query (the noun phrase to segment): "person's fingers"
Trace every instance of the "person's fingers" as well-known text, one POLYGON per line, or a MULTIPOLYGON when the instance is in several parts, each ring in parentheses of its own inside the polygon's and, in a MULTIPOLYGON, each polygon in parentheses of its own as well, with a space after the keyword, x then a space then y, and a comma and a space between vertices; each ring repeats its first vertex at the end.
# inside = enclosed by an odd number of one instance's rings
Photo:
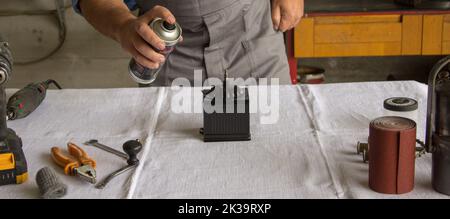
POLYGON ((281 9, 277 2, 276 1, 273 1, 272 10, 272 18, 274 30, 278 31, 279 29, 280 24, 281 20, 281 9))
POLYGON ((176 22, 175 16, 166 8, 161 6, 155 6, 153 10, 154 10, 154 15, 157 17, 161 18, 170 23, 173 24, 176 22))
POLYGON ((283 12, 282 11, 280 24, 279 26, 279 30, 282 32, 284 32, 288 30, 293 24, 293 19, 294 19, 289 13, 283 12))
POLYGON ((159 64, 154 62, 153 62, 145 57, 139 53, 136 49, 133 48, 129 50, 129 51, 135 61, 141 65, 147 68, 153 69, 157 69, 159 66, 159 64))
POLYGON ((148 23, 149 23, 154 19, 158 17, 172 24, 174 24, 176 21, 175 16, 166 8, 162 6, 157 5, 140 17, 140 20, 141 18, 143 22, 148 23))
POLYGON ((302 6, 301 4, 298 10, 300 12, 296 13, 295 14, 295 20, 291 28, 289 29, 295 28, 300 22, 304 14, 303 4, 302 6))
POLYGON ((137 38, 133 43, 134 48, 143 56, 152 61, 159 64, 165 62, 165 58, 163 54, 158 53, 148 45, 145 41, 140 38, 137 38))
POLYGON ((136 26, 136 32, 147 42, 155 48, 159 50, 164 50, 165 48, 165 44, 163 40, 161 40, 147 24, 143 22, 139 22, 136 26))

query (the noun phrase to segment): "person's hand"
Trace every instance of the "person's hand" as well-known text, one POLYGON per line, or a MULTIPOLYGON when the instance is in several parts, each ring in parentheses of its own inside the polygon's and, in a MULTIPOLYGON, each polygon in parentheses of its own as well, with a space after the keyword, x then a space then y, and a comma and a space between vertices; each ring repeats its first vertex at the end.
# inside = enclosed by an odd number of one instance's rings
POLYGON ((299 23, 304 13, 304 0, 272 0, 272 17, 274 29, 278 31, 284 32, 293 28, 299 23))
POLYGON ((155 7, 139 17, 126 22, 119 28, 117 37, 116 37, 124 50, 131 54, 135 61, 147 68, 153 69, 157 69, 161 64, 165 62, 165 56, 159 53, 155 49, 160 51, 165 49, 165 43, 153 31, 149 26, 149 23, 154 19, 158 17, 163 19, 172 24, 176 23, 176 20, 172 13, 166 8, 161 6, 155 6, 155 7))

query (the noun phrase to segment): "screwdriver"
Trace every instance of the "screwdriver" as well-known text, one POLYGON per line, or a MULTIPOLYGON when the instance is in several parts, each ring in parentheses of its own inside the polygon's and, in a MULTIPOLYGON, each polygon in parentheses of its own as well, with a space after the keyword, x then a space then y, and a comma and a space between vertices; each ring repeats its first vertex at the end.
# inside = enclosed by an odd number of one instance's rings
POLYGON ((10 98, 7 104, 7 119, 12 120, 21 119, 26 117, 38 108, 45 98, 46 96, 46 92, 50 85, 53 84, 59 89, 62 89, 60 85, 55 81, 50 79, 39 83, 31 83, 22 89, 13 94, 10 98))

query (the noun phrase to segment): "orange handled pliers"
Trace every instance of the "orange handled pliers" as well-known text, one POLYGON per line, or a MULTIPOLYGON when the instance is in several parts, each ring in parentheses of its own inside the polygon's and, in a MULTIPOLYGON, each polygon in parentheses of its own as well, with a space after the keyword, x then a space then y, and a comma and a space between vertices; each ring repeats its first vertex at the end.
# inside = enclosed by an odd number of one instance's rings
POLYGON ((52 157, 55 163, 64 168, 65 175, 77 176, 84 180, 94 184, 96 183, 96 170, 95 172, 96 163, 93 159, 89 157, 85 151, 78 146, 72 143, 67 144, 69 154, 76 158, 76 159, 64 155, 58 147, 53 147, 51 150, 52 157))

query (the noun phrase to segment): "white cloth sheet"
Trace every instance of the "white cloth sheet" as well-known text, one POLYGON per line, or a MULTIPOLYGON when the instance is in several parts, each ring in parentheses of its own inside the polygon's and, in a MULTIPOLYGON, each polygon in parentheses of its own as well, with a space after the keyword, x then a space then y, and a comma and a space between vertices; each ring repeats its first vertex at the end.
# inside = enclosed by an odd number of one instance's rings
MULTIPOLYGON (((431 156, 427 155, 416 162, 416 186, 413 192, 401 196, 383 195, 371 191, 368 186, 368 167, 356 153, 356 141, 367 141, 369 121, 383 115, 383 99, 395 96, 405 96, 418 99, 420 104, 418 137, 423 139, 425 123, 427 86, 416 82, 384 82, 290 86, 280 86, 280 121, 273 125, 260 125, 261 113, 251 114, 252 141, 245 142, 204 143, 199 132, 203 122, 203 115, 198 113, 178 114, 171 111, 171 99, 182 91, 202 95, 197 88, 186 88, 176 91, 169 88, 78 90, 49 91, 47 99, 29 118, 8 123, 23 139, 25 153, 28 161, 30 178, 24 185, 0 186, 0 198, 38 198, 38 192, 34 178, 37 170, 44 166, 54 167, 61 178, 69 187, 67 198, 448 198, 431 189, 431 156), (95 148, 81 144, 92 137, 121 151, 122 142, 132 139, 141 139, 144 144, 140 166, 136 171, 127 173, 117 178, 102 191, 74 177, 64 176, 61 170, 50 159, 50 148, 54 146, 66 147, 66 143, 71 140, 80 145, 97 161, 98 180, 126 164, 124 160, 95 148)), ((200 97, 193 104, 201 104, 200 97)), ((7 90, 10 95, 14 90, 7 90)))

